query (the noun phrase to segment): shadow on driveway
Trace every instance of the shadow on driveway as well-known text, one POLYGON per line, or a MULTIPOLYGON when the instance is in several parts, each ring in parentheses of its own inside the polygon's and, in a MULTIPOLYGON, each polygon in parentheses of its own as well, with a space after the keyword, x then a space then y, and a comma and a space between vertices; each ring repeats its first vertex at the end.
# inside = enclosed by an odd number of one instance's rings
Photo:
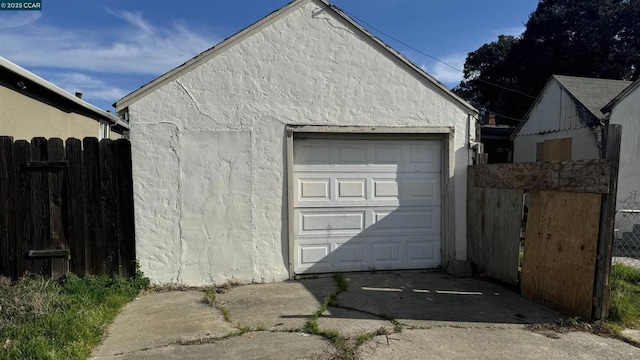
MULTIPOLYGON (((395 320, 403 324, 416 327, 426 327, 446 323, 529 324, 553 322, 559 317, 558 313, 534 303, 522 297, 517 293, 496 284, 472 279, 457 279, 440 272, 393 272, 376 274, 366 273, 347 274, 348 290, 340 294, 337 299, 339 307, 355 310, 347 313, 347 317, 359 317, 363 313, 374 314, 395 320)), ((303 283, 309 287, 313 287, 313 281, 303 283)))

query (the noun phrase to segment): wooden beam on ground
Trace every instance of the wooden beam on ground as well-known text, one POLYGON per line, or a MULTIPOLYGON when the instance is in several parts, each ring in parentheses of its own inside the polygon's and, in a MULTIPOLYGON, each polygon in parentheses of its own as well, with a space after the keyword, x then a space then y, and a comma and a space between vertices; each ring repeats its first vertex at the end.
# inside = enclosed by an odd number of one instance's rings
POLYGON ((542 162, 515 164, 501 164, 479 165, 475 166, 475 186, 480 187, 534 190, 550 190, 574 192, 607 194, 609 190, 611 167, 611 160, 603 160, 546 161, 542 162))

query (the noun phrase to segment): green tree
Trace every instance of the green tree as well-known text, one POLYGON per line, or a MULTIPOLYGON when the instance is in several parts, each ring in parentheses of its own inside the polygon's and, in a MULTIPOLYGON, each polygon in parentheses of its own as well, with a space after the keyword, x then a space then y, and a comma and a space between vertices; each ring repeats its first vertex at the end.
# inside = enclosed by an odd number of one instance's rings
POLYGON ((640 38, 640 0, 541 0, 527 22, 525 32, 519 37, 500 36, 497 41, 483 46, 468 55, 465 65, 463 80, 455 91, 478 108, 498 113, 498 122, 508 124, 518 123, 513 118, 522 118, 552 74, 619 79, 631 79, 639 73, 638 43, 640 38))

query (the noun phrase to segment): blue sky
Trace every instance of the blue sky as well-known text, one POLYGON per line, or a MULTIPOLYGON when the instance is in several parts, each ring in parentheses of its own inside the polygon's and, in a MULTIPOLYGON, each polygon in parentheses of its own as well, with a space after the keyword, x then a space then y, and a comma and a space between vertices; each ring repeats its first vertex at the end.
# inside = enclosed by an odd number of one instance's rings
MULTIPOLYGON (((201 0, 179 1, 153 0, 42 0, 43 11, 0 11, 0 55, 52 82, 70 92, 80 91, 84 93, 84 99, 104 109, 110 109, 114 101, 286 4, 290 0, 201 0)), ((383 35, 380 31, 401 41, 422 52, 438 58, 462 70, 466 54, 485 43, 495 40, 499 34, 520 35, 529 16, 537 5, 538 0, 333 0, 334 4, 367 24, 360 23, 449 87, 457 85, 461 78, 461 73, 383 35)))

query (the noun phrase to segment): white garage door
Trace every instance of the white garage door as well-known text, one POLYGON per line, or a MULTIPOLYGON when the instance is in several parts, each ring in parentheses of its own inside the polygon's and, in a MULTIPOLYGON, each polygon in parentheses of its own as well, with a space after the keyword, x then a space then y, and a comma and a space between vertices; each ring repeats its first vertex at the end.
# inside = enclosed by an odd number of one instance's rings
POLYGON ((429 268, 439 267, 441 258, 441 142, 436 140, 355 140, 333 139, 295 139, 294 144, 294 215, 295 273, 316 273, 340 271, 354 271, 429 268))

